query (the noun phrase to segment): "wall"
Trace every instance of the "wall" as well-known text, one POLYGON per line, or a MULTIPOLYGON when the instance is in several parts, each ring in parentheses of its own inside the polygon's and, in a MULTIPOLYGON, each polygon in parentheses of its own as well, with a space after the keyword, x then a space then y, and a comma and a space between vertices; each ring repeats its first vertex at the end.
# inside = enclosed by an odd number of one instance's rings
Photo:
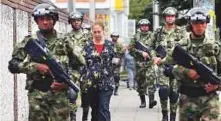
POLYGON ((13 75, 9 74, 7 69, 8 61, 10 58, 9 52, 10 53, 12 53, 13 43, 13 9, 9 7, 4 5, 0 5, 1 17, 0 28, 1 26, 0 43, 1 41, 0 47, 1 51, 0 52, 1 61, 0 66, 1 69, 0 70, 0 93, 0 117, 1 121, 4 119, 4 121, 13 121, 14 117, 13 112, 13 105, 14 89, 13 91, 14 86, 13 75))

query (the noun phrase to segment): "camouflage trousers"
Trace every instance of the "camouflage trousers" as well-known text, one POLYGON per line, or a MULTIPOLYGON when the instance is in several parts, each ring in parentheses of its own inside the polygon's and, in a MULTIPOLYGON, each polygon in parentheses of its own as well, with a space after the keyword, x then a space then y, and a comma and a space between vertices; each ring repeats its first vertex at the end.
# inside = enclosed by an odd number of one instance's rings
POLYGON ((52 92, 50 91, 46 92, 42 92, 34 89, 34 90, 29 92, 28 94, 29 106, 29 121, 68 121, 69 117, 69 108, 68 104, 67 93, 66 91, 58 92, 52 92))
POLYGON ((154 88, 154 83, 155 79, 153 74, 154 73, 150 72, 150 69, 144 68, 141 68, 137 69, 135 77, 135 79, 137 82, 137 91, 139 94, 140 95, 145 95, 147 93, 147 89, 148 89, 148 93, 150 93, 154 94, 154 93, 156 90, 155 86, 154 88))
POLYGON ((170 87, 166 85, 160 85, 159 87, 159 92, 161 107, 162 110, 167 111, 168 111, 168 102, 169 100, 170 112, 172 113, 176 113, 178 105, 179 96, 178 91, 175 87, 175 89, 172 87, 170 87), (161 92, 160 91, 163 87, 165 89, 161 90, 165 93, 161 94, 160 94, 161 92))
POLYGON ((220 107, 219 96, 216 94, 209 94, 211 95, 196 97, 190 97, 185 95, 181 95, 180 98, 180 121, 221 121, 220 114, 220 107))
POLYGON ((120 72, 118 73, 114 73, 114 76, 115 86, 119 86, 120 82, 119 84, 120 80, 120 72))
POLYGON ((69 104, 70 110, 71 112, 76 113, 77 111, 77 109, 78 107, 76 102, 70 102, 69 104))

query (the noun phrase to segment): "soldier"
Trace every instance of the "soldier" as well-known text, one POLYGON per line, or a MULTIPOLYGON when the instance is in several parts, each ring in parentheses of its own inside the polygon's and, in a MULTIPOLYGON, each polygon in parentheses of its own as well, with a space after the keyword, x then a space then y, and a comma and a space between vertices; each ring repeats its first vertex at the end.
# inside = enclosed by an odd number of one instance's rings
MULTIPOLYGON (((84 45, 87 41, 93 39, 88 37, 91 37, 91 32, 83 29, 82 27, 83 15, 82 13, 78 12, 71 12, 69 16, 69 20, 68 20, 72 27, 72 31, 66 34, 66 38, 68 41, 72 41, 74 44, 75 45, 79 47, 79 51, 81 51, 82 50, 84 45)), ((81 82, 80 83, 81 91, 81 106, 83 109, 82 121, 86 121, 88 116, 89 108, 87 90, 87 83, 86 79, 84 75, 79 73, 79 71, 83 72, 84 68, 85 67, 82 67, 76 70, 72 70, 72 74, 75 78, 75 79, 81 82), (85 79, 81 81, 80 80, 80 77, 82 77, 81 79, 85 79)), ((76 121, 76 118, 77 106, 75 101, 71 101, 70 99, 70 105, 71 110, 70 115, 71 121, 76 121)), ((69 62, 72 63, 74 62, 69 62)))
POLYGON ((26 52, 25 47, 27 43, 31 40, 36 39, 43 48, 47 47, 55 59, 59 61, 62 66, 67 70, 68 61, 69 57, 68 54, 73 55, 75 60, 75 65, 81 65, 85 63, 83 57, 79 53, 75 53, 73 49, 72 43, 68 41, 64 41, 63 36, 55 31, 54 26, 58 20, 58 13, 54 7, 48 4, 40 4, 35 7, 33 11, 33 15, 34 19, 38 26, 39 30, 33 35, 26 36, 22 42, 16 45, 13 51, 12 58, 9 62, 8 70, 13 74, 18 73, 23 73, 27 75, 26 86, 27 91, 28 89, 29 113, 29 121, 67 121, 69 118, 69 109, 68 105, 67 94, 68 88, 66 84, 57 82, 51 74, 49 67, 45 64, 43 59, 39 58, 33 58, 26 52))
POLYGON ((111 38, 114 44, 116 51, 116 55, 114 59, 113 58, 114 73, 115 86, 114 95, 116 96, 118 95, 118 91, 120 78, 120 69, 123 55, 124 55, 123 45, 119 42, 119 34, 115 32, 114 31, 111 35, 111 38))
POLYGON ((177 11, 176 9, 172 7, 168 7, 162 13, 165 20, 165 25, 160 28, 157 29, 154 34, 153 43, 155 48, 159 46, 160 45, 164 47, 166 49, 167 53, 166 57, 161 61, 165 64, 164 65, 157 63, 159 64, 158 73, 159 96, 160 98, 162 113, 162 121, 168 121, 168 96, 170 100, 170 121, 175 121, 176 117, 176 113, 178 102, 178 98, 179 96, 177 84, 173 77, 174 76, 168 75, 166 73, 166 69, 170 68, 176 63, 174 62, 173 62, 169 53, 171 53, 171 50, 175 44, 176 43, 182 39, 185 32, 183 29, 175 25, 175 21, 177 16, 177 11))
MULTIPOLYGON (((220 85, 216 85, 206 82, 202 81, 202 80, 198 74, 194 69, 189 69, 182 66, 176 65, 173 70, 174 77, 181 83, 179 89, 181 94, 180 99, 180 121, 220 121, 220 111, 219 96, 215 91, 220 90, 220 85)), ((188 21, 190 24, 190 28, 191 32, 187 36, 186 42, 188 43, 187 50, 190 54, 198 59, 206 65, 210 67, 213 71, 218 72, 216 71, 221 68, 218 66, 220 62, 220 50, 219 46, 215 40, 207 37, 208 36, 204 34, 207 27, 207 23, 209 23, 209 17, 206 10, 200 7, 196 7, 189 11, 189 17, 188 21)))
POLYGON ((85 31, 84 32, 89 34, 89 37, 87 37, 92 39, 93 37, 91 29, 91 25, 89 24, 84 24, 84 26, 83 27, 85 31))
POLYGON ((140 109, 141 108, 145 108, 146 106, 146 100, 145 96, 147 91, 147 87, 148 87, 149 103, 149 108, 153 108, 156 104, 157 103, 154 99, 154 93, 156 89, 155 90, 154 84, 155 78, 156 78, 153 71, 152 66, 153 65, 152 61, 148 61, 150 54, 149 56, 147 52, 141 51, 136 49, 135 44, 136 41, 139 41, 146 45, 150 46, 152 41, 151 42, 152 34, 149 30, 150 23, 149 20, 145 19, 141 19, 138 23, 140 32, 139 30, 136 34, 135 34, 133 39, 131 41, 129 47, 130 54, 134 57, 135 61, 135 66, 136 72, 135 79, 137 82, 137 90, 139 94, 141 101, 140 109))

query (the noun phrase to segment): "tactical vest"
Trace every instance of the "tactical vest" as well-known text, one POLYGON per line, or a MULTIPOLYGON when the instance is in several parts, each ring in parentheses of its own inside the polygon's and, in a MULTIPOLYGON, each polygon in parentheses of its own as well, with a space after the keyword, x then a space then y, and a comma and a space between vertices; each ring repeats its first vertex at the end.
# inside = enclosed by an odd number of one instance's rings
MULTIPOLYGON (((43 47, 47 47, 53 56, 57 61, 57 62, 61 63, 63 67, 68 64, 68 60, 69 62, 67 55, 67 47, 65 46, 62 34, 57 33, 56 38, 56 39, 44 41, 41 37, 41 40, 40 45, 43 47), (45 44, 42 44, 43 43, 45 44)), ((53 77, 50 75, 42 75, 37 71, 31 75, 27 75, 26 89, 28 90, 37 89, 41 91, 45 92, 51 89, 50 88, 50 87, 53 81, 53 77)), ((27 61, 39 63, 44 63, 44 60, 36 59, 31 58, 28 54, 27 59, 27 61)), ((36 39, 39 41, 39 37, 38 32, 37 34, 29 36, 25 38, 28 42, 31 38, 36 39)))
POLYGON ((173 48, 175 44, 179 42, 183 37, 185 32, 183 31, 182 30, 180 27, 176 27, 172 30, 168 31, 166 31, 164 27, 160 27, 162 28, 159 28, 155 31, 154 36, 155 37, 154 46, 157 47, 159 45, 161 45, 168 49, 169 49, 173 48))
MULTIPOLYGON (((145 34, 140 33, 142 32, 137 32, 135 35, 135 41, 139 41, 147 46, 149 46, 150 48, 151 44, 151 40, 150 42, 151 36, 151 32, 147 31, 149 32, 145 34)), ((134 58, 136 63, 136 65, 140 65, 141 63, 141 65, 145 62, 146 64, 146 60, 144 60, 143 56, 140 54, 135 54, 137 55, 131 55, 135 57, 134 58)))
POLYGON ((86 42, 90 40, 91 39, 89 34, 90 33, 85 30, 80 31, 82 32, 74 33, 74 31, 72 31, 66 35, 67 38, 72 41, 74 45, 77 45, 82 48, 86 42))
MULTIPOLYGON (((217 72, 217 64, 218 66, 217 59, 217 54, 216 49, 217 45, 214 40, 211 40, 205 37, 203 40, 195 40, 195 41, 190 38, 190 35, 188 39, 189 42, 190 40, 190 43, 188 47, 187 46, 187 51, 203 63, 209 67, 215 72, 217 72)), ((187 94, 186 95, 194 97, 207 95, 214 92, 207 93, 204 88, 205 83, 201 80, 194 81, 188 78, 186 78, 183 83, 181 80, 180 92, 183 94, 187 94)))
POLYGON ((150 43, 145 43, 145 40, 147 40, 151 38, 151 33, 149 32, 145 35, 147 36, 142 36, 140 32, 138 32, 137 34, 136 32, 135 39, 137 41, 141 41, 142 43, 150 45, 150 43))

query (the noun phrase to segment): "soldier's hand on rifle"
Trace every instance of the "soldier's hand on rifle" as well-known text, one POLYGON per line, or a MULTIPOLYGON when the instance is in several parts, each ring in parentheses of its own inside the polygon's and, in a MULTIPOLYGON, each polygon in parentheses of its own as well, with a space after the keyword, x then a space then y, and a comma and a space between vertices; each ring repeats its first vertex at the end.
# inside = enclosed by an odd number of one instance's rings
POLYGON ((147 59, 150 58, 149 54, 146 52, 142 52, 142 54, 144 58, 145 61, 147 59))
POLYGON ((189 69, 187 73, 187 74, 189 77, 190 78, 194 80, 198 79, 200 77, 198 73, 193 69, 189 69))
POLYGON ((161 64, 162 60, 161 58, 157 57, 153 57, 153 62, 158 65, 161 64))
POLYGON ((37 70, 41 73, 39 74, 45 75, 50 73, 50 71, 49 67, 45 64, 36 64, 35 66, 36 70, 37 70))
POLYGON ((61 83, 54 81, 51 86, 52 91, 55 92, 60 91, 68 87, 67 86, 67 85, 63 83, 61 83))
POLYGON ((215 85, 210 83, 206 84, 205 84, 204 88, 207 92, 207 93, 217 90, 219 87, 219 85, 215 85))

